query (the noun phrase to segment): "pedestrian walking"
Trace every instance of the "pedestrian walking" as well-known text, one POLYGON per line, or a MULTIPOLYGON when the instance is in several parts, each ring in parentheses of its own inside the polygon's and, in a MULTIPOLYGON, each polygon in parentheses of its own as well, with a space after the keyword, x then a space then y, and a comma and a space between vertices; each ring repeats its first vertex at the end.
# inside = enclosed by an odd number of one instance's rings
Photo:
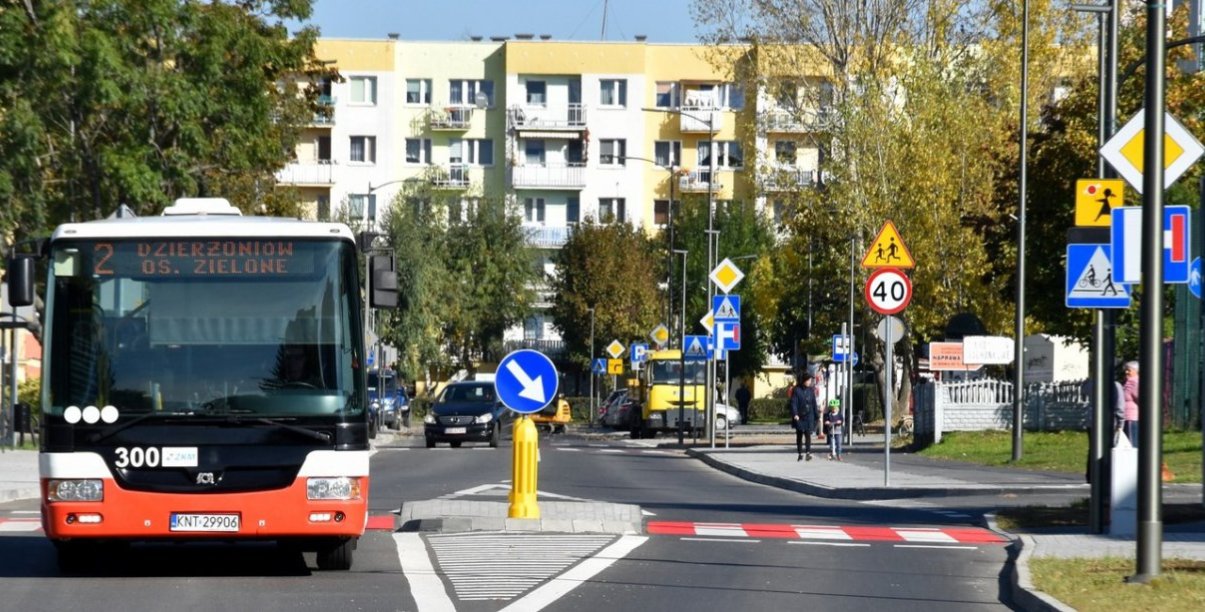
POLYGON ((843 416, 840 407, 840 400, 835 398, 828 402, 829 411, 824 416, 824 430, 828 439, 830 460, 843 461, 841 444, 843 431, 843 416))
POLYGON ((1138 448, 1139 444, 1138 436, 1139 432, 1139 365, 1137 361, 1129 361, 1124 364, 1124 373, 1125 379, 1123 387, 1124 393, 1124 421, 1123 430, 1134 448, 1138 448))
POLYGON ((737 402, 740 415, 741 423, 743 425, 748 423, 748 412, 751 399, 751 393, 747 386, 742 383, 735 393, 735 397, 737 402))
POLYGON ((816 424, 818 407, 816 399, 813 375, 804 373, 799 386, 795 387, 791 397, 790 406, 792 417, 792 424, 796 431, 797 461, 803 460, 805 456, 808 461, 812 460, 811 447, 811 439, 816 429, 816 424))

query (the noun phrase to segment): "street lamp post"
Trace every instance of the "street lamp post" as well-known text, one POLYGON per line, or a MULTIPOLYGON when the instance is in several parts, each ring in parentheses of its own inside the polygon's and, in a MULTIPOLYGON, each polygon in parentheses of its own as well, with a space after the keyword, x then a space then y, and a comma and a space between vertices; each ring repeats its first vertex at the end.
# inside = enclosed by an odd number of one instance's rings
MULTIPOLYGON (((667 219, 668 239, 666 267, 666 293, 665 324, 669 326, 672 334, 671 316, 672 300, 672 257, 675 245, 674 236, 673 213, 675 191, 673 187, 679 171, 678 167, 675 163, 677 159, 670 159, 669 166, 662 166, 669 171, 669 198, 667 206, 667 219)), ((626 155, 621 158, 625 163, 628 159, 646 162, 658 166, 662 165, 654 159, 626 155)), ((672 158, 673 153, 671 150, 670 154, 672 158)))
POLYGON ((595 307, 592 306, 587 308, 590 315, 590 348, 588 354, 588 369, 590 373, 590 425, 593 426, 596 416, 596 403, 594 383, 595 383, 595 373, 593 369, 594 351, 595 346, 594 342, 595 322, 595 307))
MULTIPOLYGON (((679 407, 678 424, 678 442, 680 446, 684 445, 684 405, 685 401, 684 392, 685 364, 685 309, 686 261, 687 250, 674 249, 672 253, 682 255, 682 278, 681 307, 679 325, 680 366, 679 371, 679 386, 678 403, 679 407)), ((692 410, 697 411, 692 405, 692 410)))
POLYGON ((1015 311, 1014 384, 1012 431, 1012 462, 1019 462, 1022 456, 1022 438, 1024 389, 1023 384, 1024 350, 1026 222, 1027 159, 1028 71, 1028 30, 1029 0, 1023 0, 1022 17, 1022 40, 1020 100, 1020 110, 1019 197, 1017 223, 1016 298, 1015 311))

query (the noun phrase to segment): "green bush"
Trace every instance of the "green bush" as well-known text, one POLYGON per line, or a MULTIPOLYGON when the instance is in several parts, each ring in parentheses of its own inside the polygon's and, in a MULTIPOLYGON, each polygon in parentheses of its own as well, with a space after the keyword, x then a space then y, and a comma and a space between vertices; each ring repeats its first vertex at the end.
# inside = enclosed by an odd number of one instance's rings
POLYGON ((788 402, 786 398, 759 398, 750 400, 749 409, 749 417, 750 421, 770 421, 781 422, 790 420, 790 412, 788 402))
POLYGON ((410 417, 412 426, 416 423, 422 424, 422 420, 429 411, 433 402, 430 398, 421 397, 419 398, 412 398, 410 402, 411 409, 411 413, 410 417))
POLYGON ((566 396, 565 399, 570 405, 571 417, 574 423, 584 424, 589 422, 590 410, 590 398, 587 396, 566 396))

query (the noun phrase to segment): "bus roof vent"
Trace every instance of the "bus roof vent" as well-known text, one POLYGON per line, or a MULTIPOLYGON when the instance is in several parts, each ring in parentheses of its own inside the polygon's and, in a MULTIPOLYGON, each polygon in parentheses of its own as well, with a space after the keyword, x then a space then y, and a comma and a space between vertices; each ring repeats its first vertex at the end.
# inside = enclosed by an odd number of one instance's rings
POLYGON ((241 216, 241 211, 224 198, 179 198, 170 206, 164 209, 162 216, 203 215, 241 216))

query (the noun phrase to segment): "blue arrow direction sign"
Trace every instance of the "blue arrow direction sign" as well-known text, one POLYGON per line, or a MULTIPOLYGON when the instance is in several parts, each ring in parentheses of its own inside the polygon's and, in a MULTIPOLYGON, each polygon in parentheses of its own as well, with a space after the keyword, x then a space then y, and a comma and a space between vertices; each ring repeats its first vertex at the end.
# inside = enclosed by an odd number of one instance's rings
MULTIPOLYGON (((1141 254, 1143 238, 1141 207, 1119 207, 1112 210, 1111 227, 1112 261, 1115 271, 1114 278, 1127 283, 1141 282, 1141 254)), ((1187 206, 1165 206, 1163 221, 1163 283, 1189 283, 1190 251, 1190 231, 1191 209, 1187 206)))
POLYGON ((607 374, 607 358, 597 358, 593 360, 592 369, 593 374, 607 374))
POLYGON ((1129 286, 1114 280, 1112 262, 1110 258, 1110 246, 1099 244, 1068 244, 1067 248, 1066 291, 1066 307, 1071 308, 1128 308, 1130 304, 1129 286))
POLYGON ((542 353, 529 349, 520 349, 512 352, 504 357, 499 364, 495 378, 495 388, 500 401, 511 410, 523 414, 537 413, 555 397, 559 382, 555 367, 550 359, 542 353))
POLYGON ((1189 291, 1200 300, 1202 294, 1201 290, 1202 278, 1201 258, 1197 257, 1192 262, 1190 268, 1190 272, 1188 284, 1189 291))
POLYGON ((723 295, 713 295, 712 312, 714 322, 739 322, 740 318, 740 309, 741 301, 740 296, 735 294, 723 295))
POLYGON ((708 353, 708 348, 709 344, 707 336, 697 335, 686 335, 683 343, 684 347, 684 360, 706 360, 708 353))

